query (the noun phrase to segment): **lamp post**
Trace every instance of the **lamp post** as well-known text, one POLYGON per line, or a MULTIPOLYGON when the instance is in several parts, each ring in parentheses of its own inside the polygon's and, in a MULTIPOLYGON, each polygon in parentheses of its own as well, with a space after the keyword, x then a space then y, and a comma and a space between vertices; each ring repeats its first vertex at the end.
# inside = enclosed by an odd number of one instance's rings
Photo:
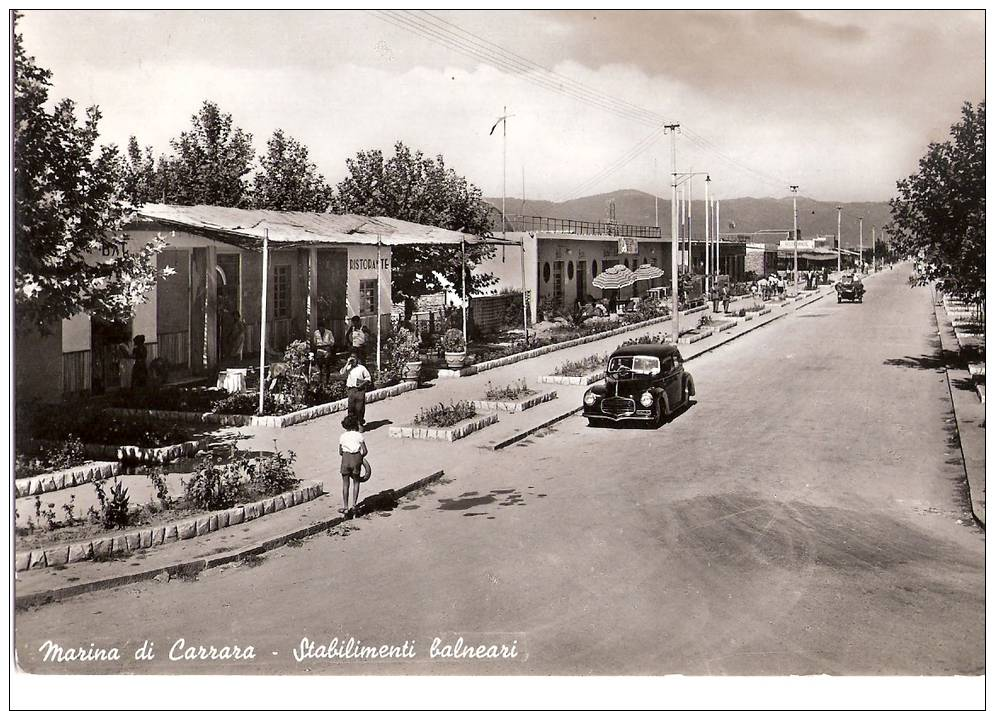
POLYGON ((798 292, 798 248, 797 197, 798 185, 791 185, 790 189, 793 194, 793 221, 794 257, 793 270, 794 290, 796 295, 798 292))

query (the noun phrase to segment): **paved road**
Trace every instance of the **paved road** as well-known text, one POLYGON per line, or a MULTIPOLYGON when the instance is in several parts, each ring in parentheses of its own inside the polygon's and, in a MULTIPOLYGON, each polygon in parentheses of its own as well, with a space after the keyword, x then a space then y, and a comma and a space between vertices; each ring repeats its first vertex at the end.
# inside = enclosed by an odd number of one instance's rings
POLYGON ((17 614, 17 647, 21 663, 31 671, 95 671, 303 673, 828 674, 982 674, 984 670, 984 535, 970 517, 944 376, 935 369, 936 340, 928 292, 904 287, 905 269, 871 279, 864 305, 822 301, 690 364, 698 386, 698 403, 658 431, 589 429, 577 416, 503 453, 480 452, 444 483, 386 511, 243 564, 204 573, 196 581, 153 582, 84 596, 17 614), (294 660, 293 651, 303 636, 322 643, 352 637, 371 645, 414 643, 418 656, 387 661, 294 660), (189 645, 254 645, 253 661, 199 662, 168 661, 168 648, 181 636, 189 645), (64 646, 119 646, 122 662, 55 664, 42 662, 38 649, 48 638, 64 646), (506 644, 514 659, 452 661, 429 655, 434 637, 449 645, 461 635, 468 644, 506 644), (155 641, 156 660, 136 663, 131 655, 145 638, 155 641))

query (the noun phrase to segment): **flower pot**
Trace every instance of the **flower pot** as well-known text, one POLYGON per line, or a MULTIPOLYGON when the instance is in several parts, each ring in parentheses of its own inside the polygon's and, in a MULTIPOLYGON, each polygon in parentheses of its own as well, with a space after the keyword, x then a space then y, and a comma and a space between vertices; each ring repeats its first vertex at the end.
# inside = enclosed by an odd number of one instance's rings
POLYGON ((419 381, 422 365, 421 359, 414 361, 409 361, 405 363, 402 376, 404 380, 411 381, 419 381))
POLYGON ((447 366, 452 369, 457 369, 461 368, 465 365, 467 354, 465 351, 461 352, 453 352, 445 351, 445 361, 447 366))

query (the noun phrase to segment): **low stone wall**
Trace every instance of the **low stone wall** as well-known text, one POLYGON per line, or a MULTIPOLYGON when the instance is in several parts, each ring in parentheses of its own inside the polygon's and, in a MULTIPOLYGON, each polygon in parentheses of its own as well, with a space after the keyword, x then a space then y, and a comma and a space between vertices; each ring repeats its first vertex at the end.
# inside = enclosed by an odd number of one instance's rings
POLYGON ((15 480, 15 498, 38 495, 91 482, 113 477, 119 474, 122 466, 120 462, 114 461, 98 461, 46 474, 15 480))
POLYGON ((602 370, 581 376, 558 376, 554 375, 540 376, 537 381, 546 384, 571 385, 587 385, 601 380, 605 378, 605 372, 602 370))
MULTIPOLYGON (((200 451, 205 450, 210 442, 210 438, 202 438, 172 445, 154 448, 131 445, 112 445, 84 443, 83 448, 84 455, 94 459, 124 461, 131 463, 148 464, 163 464, 184 457, 191 456, 200 451)), ((35 440, 34 446, 45 448, 56 448, 60 443, 44 440, 35 440)))
MULTIPOLYGON (((466 377, 495 368, 544 355, 551 352, 608 338, 641 328, 670 320, 670 315, 650 319, 637 323, 629 324, 613 329, 570 340, 552 344, 538 348, 467 366, 458 370, 451 370, 439 369, 439 378, 456 377, 466 377)), ((705 310, 705 305, 679 312, 683 315, 699 312, 705 310)))
POLYGON ((711 334, 715 334, 733 327, 737 324, 731 320, 729 322, 720 324, 710 325, 699 327, 700 331, 706 332, 711 334))
POLYGON ((95 559, 101 560, 117 554, 129 554, 143 549, 189 539, 230 526, 240 525, 253 519, 312 500, 323 493, 323 484, 318 481, 305 481, 295 490, 255 502, 174 522, 96 539, 66 544, 62 543, 49 548, 33 550, 15 554, 15 571, 65 565, 95 559))
POLYGON ((509 412, 521 412, 541 404, 555 399, 558 395, 556 391, 550 391, 513 401, 491 400, 475 400, 471 401, 477 410, 495 410, 509 412))
MULTIPOLYGON (((344 398, 287 414, 267 416, 186 412, 176 411, 117 408, 107 408, 108 413, 136 417, 154 420, 196 422, 229 426, 253 426, 282 428, 330 414, 347 410, 348 398, 344 398)), ((367 392, 365 398, 367 404, 393 397, 418 388, 417 382, 407 381, 401 383, 367 392)))
POLYGON ((700 333, 695 333, 689 332, 678 338, 678 343, 687 345, 694 343, 710 336, 712 332, 700 333))
POLYGON ((492 413, 449 428, 433 428, 414 425, 396 426, 389 427, 389 437, 394 438, 407 438, 433 440, 440 440, 452 442, 465 437, 483 428, 498 422, 498 413, 492 413))

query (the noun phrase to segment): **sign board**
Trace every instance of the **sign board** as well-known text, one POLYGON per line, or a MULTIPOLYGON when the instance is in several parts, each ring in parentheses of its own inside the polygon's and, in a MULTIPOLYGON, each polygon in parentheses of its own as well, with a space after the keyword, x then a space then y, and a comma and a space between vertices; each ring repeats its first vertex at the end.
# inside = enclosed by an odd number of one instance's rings
POLYGON ((623 237, 618 237, 618 254, 638 254, 638 243, 635 238, 623 237))

